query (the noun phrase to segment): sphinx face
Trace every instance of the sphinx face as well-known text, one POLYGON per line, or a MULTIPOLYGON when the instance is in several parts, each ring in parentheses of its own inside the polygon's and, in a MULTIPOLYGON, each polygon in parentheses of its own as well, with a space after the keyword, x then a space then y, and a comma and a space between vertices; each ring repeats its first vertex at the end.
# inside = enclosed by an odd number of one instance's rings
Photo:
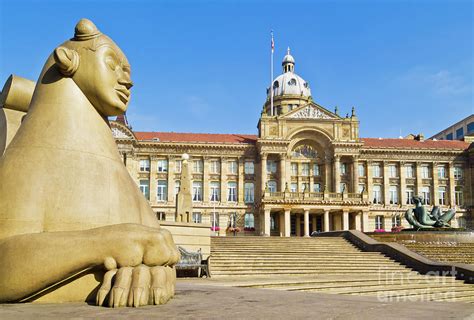
POLYGON ((73 79, 89 100, 99 113, 103 116, 114 116, 122 114, 126 111, 130 97, 130 90, 132 83, 130 76, 130 67, 125 56, 114 43, 100 45, 96 50, 80 50, 80 63, 78 69, 74 75, 73 79))

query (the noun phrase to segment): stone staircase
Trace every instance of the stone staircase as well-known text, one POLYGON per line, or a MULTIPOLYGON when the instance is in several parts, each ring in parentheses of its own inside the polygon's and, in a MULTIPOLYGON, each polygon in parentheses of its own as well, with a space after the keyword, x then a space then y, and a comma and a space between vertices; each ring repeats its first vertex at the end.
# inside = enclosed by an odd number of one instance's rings
POLYGON ((275 289, 279 290, 316 292, 336 294, 376 296, 380 299, 396 301, 430 300, 443 301, 464 301, 474 303, 474 285, 466 284, 451 277, 432 276, 422 275, 402 265, 379 253, 361 251, 343 238, 298 238, 260 237, 212 237, 211 242, 210 271, 213 280, 232 286, 275 289))
POLYGON ((411 250, 421 254, 433 260, 447 262, 454 262, 461 263, 474 264, 474 243, 440 243, 442 244, 435 243, 424 243, 420 242, 414 243, 402 243, 402 244, 411 250))

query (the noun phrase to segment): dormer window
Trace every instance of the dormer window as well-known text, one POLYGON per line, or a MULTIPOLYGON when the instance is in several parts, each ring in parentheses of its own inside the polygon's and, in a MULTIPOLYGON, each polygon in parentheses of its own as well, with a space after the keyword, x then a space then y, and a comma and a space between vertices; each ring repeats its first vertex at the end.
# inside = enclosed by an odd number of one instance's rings
POLYGON ((296 80, 297 79, 293 78, 287 83, 291 86, 295 86, 296 84, 296 80))
POLYGON ((279 82, 278 81, 274 81, 273 86, 275 88, 279 88, 279 82))

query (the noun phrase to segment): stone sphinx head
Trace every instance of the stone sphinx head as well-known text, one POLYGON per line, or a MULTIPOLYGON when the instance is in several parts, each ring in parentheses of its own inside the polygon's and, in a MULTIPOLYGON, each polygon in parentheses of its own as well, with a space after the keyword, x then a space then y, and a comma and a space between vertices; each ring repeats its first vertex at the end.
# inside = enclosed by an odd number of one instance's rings
POLYGON ((61 74, 66 77, 70 77, 80 89, 98 112, 104 117, 122 114, 126 111, 130 97, 130 89, 133 85, 130 76, 130 66, 125 56, 118 46, 108 37, 100 32, 94 24, 89 19, 82 19, 76 24, 74 37, 56 48, 54 52, 54 60, 61 74))

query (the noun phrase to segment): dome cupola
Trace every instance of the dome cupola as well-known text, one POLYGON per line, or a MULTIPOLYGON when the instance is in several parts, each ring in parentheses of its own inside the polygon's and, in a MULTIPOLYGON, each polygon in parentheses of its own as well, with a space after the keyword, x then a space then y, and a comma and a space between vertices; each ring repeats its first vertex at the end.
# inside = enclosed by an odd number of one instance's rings
POLYGON ((288 46, 287 53, 284 57, 282 62, 283 72, 284 73, 290 72, 294 72, 294 69, 295 61, 293 57, 290 53, 290 49, 288 46))

